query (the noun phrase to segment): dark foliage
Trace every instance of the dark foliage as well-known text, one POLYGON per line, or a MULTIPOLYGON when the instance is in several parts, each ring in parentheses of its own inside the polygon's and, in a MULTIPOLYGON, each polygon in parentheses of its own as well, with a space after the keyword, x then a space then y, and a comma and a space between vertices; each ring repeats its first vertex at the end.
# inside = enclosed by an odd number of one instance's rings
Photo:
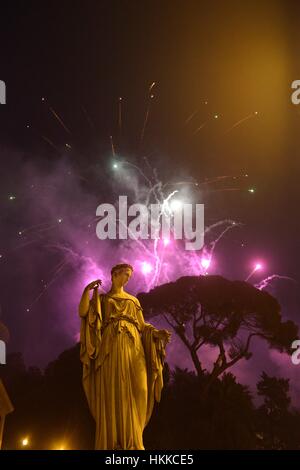
MULTIPOLYGON (((288 381, 284 379, 270 378, 264 374, 258 385, 258 393, 265 397, 265 402, 259 409, 255 409, 248 388, 238 383, 232 373, 224 373, 221 379, 216 379, 210 389, 210 393, 204 396, 202 392, 209 378, 208 374, 197 375, 193 372, 177 368, 171 373, 166 363, 164 370, 164 379, 165 385, 160 404, 155 406, 152 418, 144 433, 144 441, 146 449, 243 449, 266 448, 299 448, 300 413, 289 410, 288 381)), ((15 407, 15 411, 7 417, 4 439, 4 448, 12 449, 20 447, 20 441, 23 436, 29 436, 31 448, 37 449, 58 448, 63 441, 66 448, 81 449, 93 449, 94 424, 87 406, 81 383, 81 364, 79 360, 79 346, 75 347, 62 353, 57 360, 51 363, 43 374, 36 368, 26 368, 20 354, 9 355, 7 366, 0 368, 2 378, 15 407)))

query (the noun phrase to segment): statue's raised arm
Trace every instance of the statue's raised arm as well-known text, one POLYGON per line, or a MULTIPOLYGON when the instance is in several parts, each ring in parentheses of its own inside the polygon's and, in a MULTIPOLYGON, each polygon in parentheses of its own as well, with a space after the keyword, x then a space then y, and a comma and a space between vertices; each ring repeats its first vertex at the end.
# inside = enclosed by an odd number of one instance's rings
POLYGON ((100 279, 93 281, 86 286, 83 292, 79 305, 79 313, 80 317, 85 317, 88 313, 90 305, 90 293, 89 295, 90 290, 97 290, 102 283, 103 282, 100 279))

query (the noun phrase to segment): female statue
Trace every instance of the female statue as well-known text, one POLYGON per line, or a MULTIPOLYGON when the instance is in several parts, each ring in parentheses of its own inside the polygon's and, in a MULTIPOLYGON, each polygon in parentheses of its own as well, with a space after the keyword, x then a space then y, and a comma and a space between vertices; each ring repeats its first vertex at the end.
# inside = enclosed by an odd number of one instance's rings
POLYGON ((145 323, 140 303, 137 298, 124 291, 124 287, 133 273, 133 267, 127 264, 120 264, 113 267, 111 271, 112 285, 108 293, 99 295, 98 288, 101 284, 100 280, 93 281, 85 287, 79 306, 79 312, 81 319, 81 332, 80 336, 81 348, 80 355, 83 366, 83 384, 88 403, 96 424, 95 448, 105 450, 143 450, 143 431, 151 416, 155 400, 159 403, 163 384, 163 378, 162 373, 165 354, 165 345, 169 342, 171 333, 166 330, 158 330, 151 324, 145 323), (89 290, 93 290, 93 294, 90 300, 89 290))

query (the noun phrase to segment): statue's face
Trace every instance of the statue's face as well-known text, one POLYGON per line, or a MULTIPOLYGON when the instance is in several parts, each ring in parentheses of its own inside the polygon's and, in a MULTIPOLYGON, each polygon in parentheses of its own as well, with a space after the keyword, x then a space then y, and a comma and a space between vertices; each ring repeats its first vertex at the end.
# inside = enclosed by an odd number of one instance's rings
POLYGON ((119 271, 119 272, 115 274, 115 279, 119 285, 123 286, 127 284, 132 274, 132 270, 130 268, 126 268, 119 271))

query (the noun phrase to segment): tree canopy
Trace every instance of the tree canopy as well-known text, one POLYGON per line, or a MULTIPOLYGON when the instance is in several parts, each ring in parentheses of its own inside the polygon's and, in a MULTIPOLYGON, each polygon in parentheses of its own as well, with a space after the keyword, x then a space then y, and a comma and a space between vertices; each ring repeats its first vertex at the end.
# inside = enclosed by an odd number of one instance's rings
POLYGON ((264 290, 260 290, 245 281, 230 281, 221 276, 208 275, 206 276, 184 276, 173 282, 157 286, 148 293, 140 293, 138 297, 142 305, 146 320, 158 315, 162 315, 188 349, 198 375, 204 370, 197 352, 204 346, 209 345, 216 348, 217 352, 216 360, 210 373, 212 380, 216 378, 226 370, 242 359, 249 359, 253 355, 250 348, 253 337, 259 337, 268 342, 269 346, 283 352, 291 353, 291 343, 297 338, 298 328, 296 324, 289 320, 283 321, 279 303, 273 296, 264 290))

